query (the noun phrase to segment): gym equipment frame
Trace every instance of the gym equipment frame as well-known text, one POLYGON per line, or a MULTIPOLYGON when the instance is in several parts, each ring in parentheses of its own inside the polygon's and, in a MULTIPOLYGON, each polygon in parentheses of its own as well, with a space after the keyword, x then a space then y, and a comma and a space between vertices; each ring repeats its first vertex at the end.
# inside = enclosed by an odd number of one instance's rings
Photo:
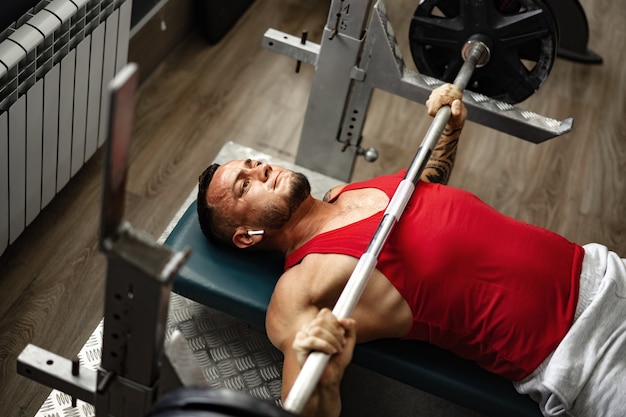
MULTIPOLYGON (((315 71, 296 158, 297 164, 344 181, 350 180, 356 155, 364 155, 369 160, 376 160, 376 151, 372 149, 365 150, 360 147, 362 131, 372 92, 376 88, 423 104, 432 90, 444 82, 416 72, 406 67, 396 42, 394 33, 381 0, 372 7, 373 0, 333 0, 320 45, 271 28, 266 31, 262 43, 265 48, 315 66, 315 71), (365 21, 371 13, 368 26, 365 21)), ((539 143, 571 131, 573 119, 569 118, 560 121, 517 108, 512 105, 466 90, 463 101, 468 109, 468 119, 478 123, 534 143, 539 143)))
POLYGON ((110 84, 110 115, 109 136, 107 142, 102 200, 100 248, 107 258, 107 271, 104 310, 104 325, 101 363, 97 371, 81 367, 77 359, 72 361, 30 344, 18 355, 17 372, 22 375, 71 395, 74 403, 76 398, 94 405, 98 416, 132 417, 145 416, 158 397, 170 390, 183 386, 184 381, 204 379, 193 375, 193 367, 186 365, 194 362, 193 354, 186 344, 180 341, 180 335, 174 334, 166 346, 164 342, 169 298, 176 275, 190 254, 190 250, 175 251, 159 244, 150 236, 136 229, 123 220, 128 151, 134 114, 134 97, 137 80, 137 69, 133 63, 122 69, 110 84), (169 356, 177 359, 170 362, 169 356))

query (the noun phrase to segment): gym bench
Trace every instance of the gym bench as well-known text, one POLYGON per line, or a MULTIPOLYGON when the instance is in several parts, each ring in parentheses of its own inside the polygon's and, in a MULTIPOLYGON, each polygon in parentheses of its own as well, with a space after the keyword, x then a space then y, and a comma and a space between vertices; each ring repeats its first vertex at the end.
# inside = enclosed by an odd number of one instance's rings
MULTIPOLYGON (((263 252, 249 252, 211 244, 203 235, 198 224, 195 199, 192 192, 189 201, 173 221, 165 245, 175 250, 191 248, 192 254, 174 281, 174 292, 192 300, 243 320, 260 329, 265 329, 265 313, 275 284, 283 270, 283 255, 263 252)), ((487 372, 471 362, 424 342, 393 340, 381 340, 357 345, 353 359, 354 364, 413 387, 489 416, 498 417, 540 417, 541 413, 537 404, 528 397, 517 393, 510 382, 487 372)), ((280 165, 305 173, 311 182, 313 195, 319 197, 329 188, 340 183, 336 180, 280 160, 231 142, 225 145, 215 160, 220 163, 233 159, 253 158, 280 165)))

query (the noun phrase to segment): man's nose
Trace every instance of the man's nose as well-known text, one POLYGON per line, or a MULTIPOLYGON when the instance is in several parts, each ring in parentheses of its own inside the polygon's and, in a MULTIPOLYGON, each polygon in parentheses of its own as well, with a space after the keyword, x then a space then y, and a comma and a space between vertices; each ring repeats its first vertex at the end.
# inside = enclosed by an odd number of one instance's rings
POLYGON ((261 181, 266 181, 269 177, 272 170, 271 166, 268 164, 259 164, 251 170, 254 177, 261 181))

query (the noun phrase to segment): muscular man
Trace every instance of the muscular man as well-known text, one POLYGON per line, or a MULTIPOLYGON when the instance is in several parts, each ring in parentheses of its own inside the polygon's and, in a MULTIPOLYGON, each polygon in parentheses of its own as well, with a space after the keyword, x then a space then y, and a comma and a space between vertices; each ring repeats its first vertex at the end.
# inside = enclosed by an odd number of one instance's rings
POLYGON ((286 257, 285 271, 277 283, 267 313, 267 330, 270 341, 284 353, 283 393, 286 397, 309 351, 319 350, 333 355, 303 415, 338 416, 340 411, 339 383, 352 354, 354 343, 383 338, 423 339, 473 361, 489 371, 512 380, 519 392, 529 393, 546 415, 607 416, 625 415, 626 358, 626 261, 596 244, 583 247, 549 231, 504 216, 469 193, 437 183, 445 183, 452 169, 458 138, 466 116, 459 89, 446 85, 434 90, 426 105, 431 116, 441 105, 451 105, 452 116, 400 220, 388 240, 351 319, 338 320, 329 313, 366 248, 403 174, 389 175, 331 190, 322 201, 313 198, 305 176, 254 160, 234 161, 209 167, 200 178, 198 209, 201 226, 207 236, 246 249, 280 250, 286 257))

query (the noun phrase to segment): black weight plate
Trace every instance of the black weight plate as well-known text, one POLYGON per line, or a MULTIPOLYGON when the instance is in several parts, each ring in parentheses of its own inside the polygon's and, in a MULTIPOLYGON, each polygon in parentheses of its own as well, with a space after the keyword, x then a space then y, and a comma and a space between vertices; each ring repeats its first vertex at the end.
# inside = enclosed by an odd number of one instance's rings
POLYGON ((409 35, 410 46, 413 59, 419 71, 447 82, 453 82, 464 61, 461 55, 462 47, 472 35, 479 34, 487 36, 491 42, 490 59, 486 65, 475 70, 467 86, 468 89, 511 104, 521 102, 535 92, 547 77, 555 60, 558 43, 558 27, 549 6, 541 0, 424 0, 417 7, 410 26, 409 35))

